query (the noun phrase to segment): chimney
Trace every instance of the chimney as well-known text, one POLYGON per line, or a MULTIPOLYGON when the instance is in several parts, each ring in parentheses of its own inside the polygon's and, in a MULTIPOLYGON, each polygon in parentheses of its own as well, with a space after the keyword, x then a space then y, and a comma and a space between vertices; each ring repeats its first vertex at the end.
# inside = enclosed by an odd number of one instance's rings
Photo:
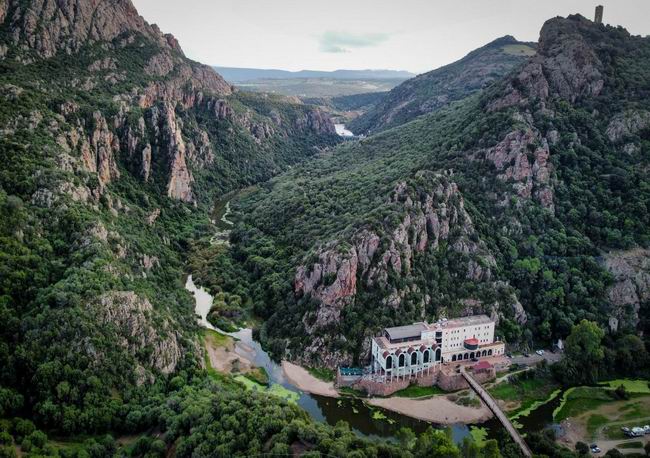
POLYGON ((598 5, 595 9, 595 17, 594 22, 597 24, 602 24, 603 18, 603 12, 604 8, 602 5, 598 5))

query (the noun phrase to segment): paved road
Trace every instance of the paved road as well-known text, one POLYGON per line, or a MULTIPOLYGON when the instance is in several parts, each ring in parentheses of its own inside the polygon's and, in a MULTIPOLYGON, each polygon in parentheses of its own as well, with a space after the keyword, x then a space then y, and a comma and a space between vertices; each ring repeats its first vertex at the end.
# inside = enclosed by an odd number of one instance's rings
POLYGON ((471 375, 467 373, 465 367, 461 365, 460 372, 474 390, 501 422, 526 457, 532 457, 532 453, 523 438, 498 405, 494 399, 471 375))
POLYGON ((547 351, 541 356, 535 353, 531 353, 529 357, 521 356, 513 356, 510 362, 518 364, 535 365, 545 359, 549 364, 559 362, 562 356, 561 352, 554 353, 547 351))

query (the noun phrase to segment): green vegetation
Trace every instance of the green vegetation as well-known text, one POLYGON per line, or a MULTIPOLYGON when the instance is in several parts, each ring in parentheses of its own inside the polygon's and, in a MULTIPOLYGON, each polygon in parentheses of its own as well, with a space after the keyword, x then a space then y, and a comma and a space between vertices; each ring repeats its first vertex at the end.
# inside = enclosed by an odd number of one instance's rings
POLYGON ((442 395, 447 394, 446 392, 437 386, 428 386, 424 387, 416 385, 411 385, 406 388, 398 391, 393 394, 393 396, 411 398, 415 398, 428 397, 436 395, 442 395))
POLYGON ((574 417, 593 410, 606 403, 612 401, 611 395, 604 388, 590 387, 575 387, 565 391, 562 397, 560 406, 553 412, 553 417, 556 423, 569 417, 574 417))
POLYGON ((598 414, 594 414, 588 416, 587 423, 587 431, 589 435, 593 437, 596 432, 610 421, 608 418, 602 415, 598 414))
POLYGON ((473 440, 479 447, 484 444, 488 435, 488 431, 482 427, 470 426, 470 433, 473 440))
POLYGON ((366 79, 362 80, 345 79, 323 78, 275 78, 271 79, 261 79, 238 83, 238 87, 244 90, 249 91, 275 93, 290 96, 295 96, 311 98, 330 97, 351 96, 362 93, 373 92, 384 92, 389 90, 401 83, 404 79, 380 79, 370 80, 366 79))
POLYGON ((517 42, 513 37, 502 37, 470 53, 461 60, 420 75, 405 82, 393 89, 365 113, 351 122, 350 127, 354 133, 376 132, 404 124, 424 114, 436 111, 455 101, 461 100, 484 88, 494 81, 507 74, 535 51, 529 45, 517 42))
POLYGON ((605 382, 600 382, 599 385, 608 387, 614 389, 620 386, 623 385, 628 393, 641 393, 650 394, 650 382, 647 380, 639 380, 619 379, 614 380, 610 380, 605 382))
POLYGON ((257 367, 247 372, 243 375, 247 378, 261 385, 268 386, 269 384, 269 379, 268 374, 265 369, 260 367, 257 367))
POLYGON ((617 448, 628 449, 634 449, 636 448, 643 449, 644 445, 644 443, 640 441, 633 441, 629 442, 625 442, 621 443, 616 446, 617 448))
POLYGON ((310 374, 319 379, 327 382, 331 382, 335 380, 336 376, 336 372, 333 370, 321 367, 317 368, 308 367, 307 369, 310 374))

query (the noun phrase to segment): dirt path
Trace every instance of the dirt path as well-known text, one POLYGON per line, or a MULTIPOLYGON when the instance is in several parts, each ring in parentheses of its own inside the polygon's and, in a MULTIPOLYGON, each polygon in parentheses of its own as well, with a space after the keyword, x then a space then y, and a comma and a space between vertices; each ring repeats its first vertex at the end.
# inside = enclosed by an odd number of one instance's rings
POLYGON ((290 383, 302 391, 314 394, 335 398, 341 397, 334 387, 333 382, 326 382, 315 377, 302 367, 287 361, 282 361, 282 368, 285 376, 290 383))
POLYGON ((489 419, 493 416, 491 412, 482 402, 480 408, 461 406, 451 401, 444 395, 440 395, 425 399, 415 399, 395 397, 385 398, 372 398, 366 402, 371 405, 380 407, 408 416, 422 420, 440 424, 475 423, 480 423, 489 419))

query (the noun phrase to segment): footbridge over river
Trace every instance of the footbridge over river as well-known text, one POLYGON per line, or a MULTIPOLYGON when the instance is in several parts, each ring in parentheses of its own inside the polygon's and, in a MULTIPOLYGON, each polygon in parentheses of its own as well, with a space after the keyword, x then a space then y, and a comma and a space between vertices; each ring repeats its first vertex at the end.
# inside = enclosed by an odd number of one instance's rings
POLYGON ((461 366, 460 370, 462 375, 466 379, 470 386, 479 396, 504 426, 514 441, 520 448, 525 457, 532 457, 532 453, 521 435, 498 405, 496 401, 470 374, 466 372, 465 367, 461 366))

